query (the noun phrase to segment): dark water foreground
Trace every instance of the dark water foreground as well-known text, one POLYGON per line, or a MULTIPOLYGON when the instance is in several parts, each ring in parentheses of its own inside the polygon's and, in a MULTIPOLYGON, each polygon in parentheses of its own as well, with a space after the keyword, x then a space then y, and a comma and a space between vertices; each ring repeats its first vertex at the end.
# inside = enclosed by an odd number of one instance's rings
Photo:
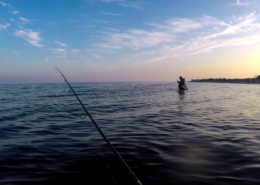
MULTIPOLYGON (((131 168, 144 184, 235 184, 260 184, 260 85, 193 83, 188 84, 189 91, 182 95, 177 92, 177 84, 167 83, 79 83, 72 85, 87 108, 106 135, 131 168)), ((66 84, 26 84, 22 85, 0 85, 0 184, 127 184, 133 184, 130 178, 99 135, 92 123, 88 119, 80 120, 82 109, 73 94, 69 90, 66 84)))

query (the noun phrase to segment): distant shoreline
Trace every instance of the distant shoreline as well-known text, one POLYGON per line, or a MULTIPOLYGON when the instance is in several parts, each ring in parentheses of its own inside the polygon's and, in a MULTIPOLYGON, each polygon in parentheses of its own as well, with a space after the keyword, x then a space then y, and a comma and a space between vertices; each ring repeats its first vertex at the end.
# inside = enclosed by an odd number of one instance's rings
POLYGON ((211 78, 209 79, 193 79, 189 82, 203 82, 218 83, 231 83, 246 84, 260 84, 260 80, 259 80, 255 78, 238 79, 229 79, 221 78, 215 79, 211 78))

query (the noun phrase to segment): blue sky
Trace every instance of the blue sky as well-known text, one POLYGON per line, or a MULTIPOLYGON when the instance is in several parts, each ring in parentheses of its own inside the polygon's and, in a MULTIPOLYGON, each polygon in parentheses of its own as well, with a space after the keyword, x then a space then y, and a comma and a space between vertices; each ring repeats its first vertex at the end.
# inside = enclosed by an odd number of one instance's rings
POLYGON ((0 83, 22 83, 55 82, 61 81, 59 74, 54 68, 59 67, 70 80, 76 82, 138 81, 176 81, 180 74, 188 79, 216 77, 237 78, 251 77, 260 73, 259 57, 260 41, 260 0, 185 0, 181 1, 175 0, 157 0, 141 1, 119 0, 82 0, 78 1, 62 0, 43 1, 25 0, 20 1, 8 0, 0 1, 0 83))

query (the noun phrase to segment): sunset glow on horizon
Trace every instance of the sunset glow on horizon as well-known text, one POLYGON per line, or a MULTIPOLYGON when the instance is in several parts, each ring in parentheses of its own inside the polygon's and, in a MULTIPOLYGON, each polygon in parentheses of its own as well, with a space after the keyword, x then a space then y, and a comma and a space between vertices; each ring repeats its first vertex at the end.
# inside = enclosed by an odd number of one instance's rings
POLYGON ((184 76, 187 80, 205 78, 251 78, 255 75, 260 75, 260 0, 222 0, 218 1, 196 0, 174 1, 170 0, 160 1, 156 0, 146 1, 116 0, 42 1, 25 0, 21 1, 9 0, 0 1, 0 84, 11 83, 25 83, 62 82, 60 75, 54 68, 58 67, 66 75, 69 81, 76 82, 176 82, 179 76, 184 76))

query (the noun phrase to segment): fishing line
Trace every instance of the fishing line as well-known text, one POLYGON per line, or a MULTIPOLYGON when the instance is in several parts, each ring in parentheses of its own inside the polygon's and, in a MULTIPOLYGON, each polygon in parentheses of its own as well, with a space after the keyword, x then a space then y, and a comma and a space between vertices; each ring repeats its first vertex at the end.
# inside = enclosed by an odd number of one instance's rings
POLYGON ((107 144, 121 163, 122 165, 126 170, 137 185, 142 185, 141 181, 139 180, 133 172, 120 155, 104 134, 95 121, 85 107, 73 89, 61 71, 56 67, 56 68, 60 73, 63 78, 70 88, 85 111, 85 112, 88 116, 96 128, 99 132, 100 134, 106 142, 107 144))
POLYGON ((117 183, 112 173, 110 168, 102 154, 97 144, 94 142, 96 146, 98 149, 100 155, 108 170, 109 171, 112 178, 115 184, 117 185, 117 183))
MULTIPOLYGON (((94 142, 95 145, 98 150, 103 162, 104 162, 104 163, 112 178, 115 184, 116 185, 117 185, 117 182, 112 172, 111 171, 111 170, 104 157, 101 151, 100 150, 99 146, 95 143, 97 142, 94 142)), ((85 111, 83 111, 80 117, 81 120, 84 120, 86 118, 87 114, 85 111)), ((97 98, 97 96, 94 90, 93 91, 95 95, 96 100, 97 98)), ((70 93, 71 91, 72 90, 67 91, 70 93)))
MULTIPOLYGON (((113 174, 112 173, 110 168, 101 152, 98 145, 97 146, 96 142, 94 142, 96 146, 96 148, 97 148, 102 159, 108 171, 109 171, 112 178, 115 184, 117 185, 117 183, 113 174)), ((84 120, 86 117, 87 114, 84 110, 80 117, 81 120, 84 120)), ((71 92, 70 90, 69 92, 71 92)))

